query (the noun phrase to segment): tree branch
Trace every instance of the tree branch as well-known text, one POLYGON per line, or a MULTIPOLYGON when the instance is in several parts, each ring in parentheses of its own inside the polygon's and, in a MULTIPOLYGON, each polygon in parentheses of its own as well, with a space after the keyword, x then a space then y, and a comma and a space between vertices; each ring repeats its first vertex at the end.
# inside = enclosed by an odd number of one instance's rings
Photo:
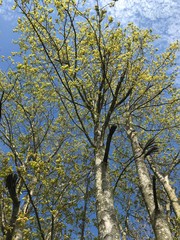
POLYGON ((107 139, 105 151, 103 162, 106 164, 107 164, 108 157, 110 148, 111 140, 114 133, 117 127, 116 125, 112 125, 109 131, 109 133, 107 139))

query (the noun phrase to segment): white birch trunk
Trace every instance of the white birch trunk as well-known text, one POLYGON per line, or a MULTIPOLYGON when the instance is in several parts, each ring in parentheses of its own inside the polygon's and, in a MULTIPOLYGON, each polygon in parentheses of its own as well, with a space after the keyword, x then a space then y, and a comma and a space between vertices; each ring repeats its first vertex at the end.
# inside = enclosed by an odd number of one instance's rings
POLYGON ((23 234, 21 230, 17 230, 15 236, 14 235, 14 240, 23 240, 23 234))
POLYGON ((176 195, 175 191, 172 186, 171 186, 169 182, 169 178, 167 174, 165 177, 161 174, 158 171, 153 164, 153 163, 150 156, 147 157, 147 158, 149 162, 150 163, 153 170, 156 174, 159 180, 162 184, 168 196, 173 208, 177 218, 180 218, 180 205, 178 201, 178 199, 176 195))
POLYGON ((96 175, 95 179, 96 183, 96 199, 97 217, 98 221, 99 239, 104 240, 119 240, 120 238, 120 231, 118 221, 116 217, 116 214, 114 206, 114 202, 112 193, 110 183, 108 168, 103 162, 104 154, 104 149, 105 148, 101 147, 96 150, 95 155, 95 159, 96 175))
POLYGON ((152 183, 147 167, 144 161, 144 156, 142 148, 140 147, 136 132, 135 131, 132 127, 132 123, 130 119, 127 125, 127 133, 131 141, 132 146, 135 159, 136 166, 139 179, 139 183, 141 192, 145 202, 146 207, 148 211, 151 223, 157 240, 173 240, 172 235, 167 221, 162 210, 160 209, 155 209, 155 205, 154 198, 152 183))

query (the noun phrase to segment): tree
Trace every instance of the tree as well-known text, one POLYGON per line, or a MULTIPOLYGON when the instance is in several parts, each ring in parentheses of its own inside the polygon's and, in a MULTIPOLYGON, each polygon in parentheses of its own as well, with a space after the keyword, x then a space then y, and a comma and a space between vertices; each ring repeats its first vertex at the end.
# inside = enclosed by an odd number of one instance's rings
MULTIPOLYGON (((30 123, 30 130, 33 144, 23 150, 25 155, 31 148, 31 153, 36 159, 27 163, 31 170, 30 179, 25 170, 18 171, 22 181, 22 186, 26 188, 28 200, 36 216, 36 225, 40 234, 35 236, 41 239, 51 239, 65 235, 61 227, 54 228, 54 223, 60 220, 60 209, 63 205, 56 205, 52 199, 54 182, 49 181, 49 172, 52 172, 54 181, 59 181, 58 166, 53 167, 59 152, 62 157, 64 152, 56 142, 70 135, 72 143, 65 145, 63 164, 60 169, 63 173, 64 178, 61 185, 68 181, 69 168, 73 166, 73 185, 68 185, 65 199, 72 193, 77 202, 75 207, 76 211, 81 204, 80 194, 77 190, 76 180, 81 178, 79 168, 86 172, 87 179, 86 188, 83 192, 84 204, 84 210, 82 218, 81 239, 85 238, 84 232, 87 210, 87 202, 90 196, 96 199, 98 233, 99 239, 120 239, 121 234, 133 237, 135 232, 128 222, 131 205, 134 201, 133 188, 139 188, 143 197, 137 196, 137 201, 145 203, 155 235, 157 239, 172 239, 172 234, 168 222, 164 216, 164 210, 160 209, 162 214, 156 213, 155 194, 151 178, 152 168, 157 178, 162 179, 160 171, 156 170, 156 163, 151 158, 151 144, 145 144, 149 137, 153 137, 155 131, 160 139, 162 133, 166 135, 170 132, 176 131, 178 125, 173 123, 178 119, 176 108, 179 99, 177 91, 173 86, 176 73, 173 68, 175 57, 175 53, 178 47, 177 43, 173 43, 165 53, 158 54, 152 43, 157 37, 152 34, 150 30, 141 30, 132 24, 128 25, 126 29, 122 29, 119 23, 114 23, 112 17, 107 18, 106 10, 97 3, 92 11, 74 1, 31 1, 27 2, 15 0, 15 6, 24 16, 18 19, 17 31, 21 33, 18 43, 22 60, 17 66, 17 72, 11 72, 11 76, 17 75, 19 79, 17 88, 22 90, 21 83, 24 75, 24 92, 20 101, 16 98, 15 106, 19 108, 30 123), (121 211, 118 217, 116 206, 117 189, 124 193, 123 197, 129 201, 123 211, 126 216, 122 221, 121 211), (95 195, 89 193, 89 175, 95 176, 95 195), (167 126, 160 118, 171 106, 171 117, 167 126), (34 201, 38 203, 42 196, 47 196, 49 205, 43 202, 37 213, 34 201), (48 213, 51 213, 51 229, 46 233, 45 218, 50 222, 48 213), (114 159, 120 158, 113 163, 109 160, 112 156, 114 148, 120 149, 114 159), (30 105, 31 113, 26 103, 28 94, 32 94, 30 105), (30 117, 36 115, 38 124, 36 128, 30 117), (34 180, 30 189, 25 182, 30 180, 33 175, 34 180), (46 119, 47 132, 42 129, 42 122, 46 119), (129 165, 137 166, 132 171, 127 173, 129 165), (75 155, 74 165, 69 161, 71 155, 75 155), (41 192, 39 198, 35 190, 38 185, 41 192), (126 182, 133 187, 131 189, 125 188, 126 182), (83 159, 89 159, 89 168, 83 159), (72 144, 76 144, 79 149, 71 148, 72 144), (126 171, 126 179, 122 181, 122 176, 126 171), (59 136, 58 131, 62 128, 62 136, 59 136), (149 167, 145 162, 146 158, 150 164, 149 167), (119 182, 125 186, 119 188, 119 182), (40 175, 41 167, 45 170, 40 175), (48 209, 47 216, 43 209, 48 209), (167 69, 173 69, 170 74, 167 69), (57 134, 59 138, 52 139, 57 134), (83 151, 83 146, 89 149, 83 151), (63 112, 62 116, 55 116, 63 112), (82 161, 77 160, 79 155, 82 161), (35 200, 30 199, 33 195, 35 200), (162 124, 163 128, 158 130, 162 124), (68 119, 67 124, 64 119, 68 119), (43 216, 43 221, 39 215, 43 216)), ((10 147, 16 161, 17 156, 23 151, 14 150, 14 142, 19 135, 17 131, 10 147)), ((7 129, 7 123, 2 131, 2 140, 7 139, 3 132, 7 129)), ((72 223, 72 212, 69 213, 71 221, 67 222, 65 229, 69 229, 68 223, 72 223)), ((22 120, 16 119, 17 129, 22 120)), ((174 209, 180 209, 177 202, 174 207, 174 209)), ((19 118, 17 112, 12 117, 19 118)), ((57 187, 57 197, 61 190, 57 187)), ((148 222, 148 215, 145 215, 146 222, 148 222)), ((174 159, 174 167, 178 160, 174 159)), ((139 215, 136 221, 141 221, 139 215)), ((28 144, 27 138, 23 141, 28 144)), ((63 214, 68 215, 67 210, 63 214)), ((11 118, 11 113, 7 119, 11 118)), ((139 233, 139 238, 143 235, 139 233)), ((15 129, 14 125, 11 129, 15 129)))
MULTIPOLYGON (((11 69, 8 75, 2 73, 1 78, 2 89, 6 89, 5 96, 5 101, 3 106, 0 135, 2 143, 6 146, 5 151, 1 158, 2 160, 1 180, 3 181, 14 172, 18 173, 19 179, 16 191, 20 204, 19 213, 17 219, 15 219, 14 224, 16 226, 15 239, 29 238, 34 238, 50 239, 51 236, 58 238, 70 235, 73 228, 69 227, 69 233, 64 232, 64 225, 71 223, 73 218, 73 212, 76 207, 76 202, 82 198, 82 192, 74 185, 82 185, 79 179, 84 180, 90 169, 84 169, 83 164, 79 167, 75 160, 86 162, 88 161, 82 157, 78 157, 77 149, 72 146, 77 146, 79 150, 84 147, 84 143, 75 142, 72 132, 72 126, 70 126, 66 116, 63 112, 59 103, 53 95, 53 91, 50 91, 48 83, 42 82, 42 78, 35 79, 38 80, 31 85, 34 76, 32 73, 24 75, 18 74, 14 75, 11 69), (58 106, 58 115, 55 114, 58 106), (63 225, 60 221, 64 218, 63 225), (39 86, 43 87, 39 92, 39 86), (83 177, 80 175, 83 171, 83 177), (68 147, 68 151, 64 150, 68 147), (45 98, 48 94, 48 99, 45 98)), ((2 221, 1 226, 5 235, 10 226, 11 213, 14 208, 11 209, 11 201, 16 203, 10 195, 10 198, 4 182, 4 188, 2 188, 2 203, 1 207, 2 211, 2 221)), ((11 236, 7 235, 7 239, 12 239, 13 233, 11 231, 11 236)))

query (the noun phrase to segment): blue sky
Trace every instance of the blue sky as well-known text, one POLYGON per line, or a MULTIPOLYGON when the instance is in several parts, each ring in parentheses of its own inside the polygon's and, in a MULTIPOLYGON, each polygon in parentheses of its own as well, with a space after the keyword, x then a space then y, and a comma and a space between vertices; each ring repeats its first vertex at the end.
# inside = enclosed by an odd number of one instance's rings
MULTIPOLYGON (((167 47, 169 43, 175 40, 180 39, 180 0, 118 0, 113 8, 109 8, 109 12, 116 20, 121 22, 124 27, 128 22, 134 22, 138 27, 145 28, 152 28, 153 32, 158 34, 162 37, 160 38, 157 43, 162 49, 167 47)), ((16 39, 18 37, 12 31, 16 24, 18 13, 11 10, 13 0, 4 0, 3 6, 0 6, 0 55, 8 56, 11 52, 16 50, 17 46, 12 43, 12 39, 16 39)), ((87 0, 90 7, 94 5, 96 1, 94 0, 87 0)), ((111 0, 98 0, 104 5, 108 4, 111 0)), ((180 75, 176 82, 179 86, 180 82, 180 75)), ((180 53, 177 60, 180 65, 180 53)))
MULTIPOLYGON (((153 32, 161 36, 157 43, 161 49, 166 48, 168 44, 178 39, 180 40, 180 0, 118 0, 113 8, 109 8, 108 12, 111 15, 124 26, 129 22, 134 22, 138 27, 143 28, 151 28, 153 32)), ((0 6, 0 55, 9 56, 12 52, 17 50, 17 45, 13 44, 13 39, 17 39, 17 34, 13 33, 13 29, 16 25, 16 21, 18 16, 19 16, 17 12, 10 10, 13 4, 13 0, 4 0, 3 6, 0 6)), ((0 69, 6 70, 8 66, 0 62, 0 69)), ((98 0, 104 5, 108 4, 111 1, 107 0, 98 0)), ((88 0, 89 6, 93 6, 96 1, 94 0, 88 0)), ((176 82, 180 87, 180 74, 177 78, 176 82)), ((180 66, 180 53, 177 60, 180 66)))

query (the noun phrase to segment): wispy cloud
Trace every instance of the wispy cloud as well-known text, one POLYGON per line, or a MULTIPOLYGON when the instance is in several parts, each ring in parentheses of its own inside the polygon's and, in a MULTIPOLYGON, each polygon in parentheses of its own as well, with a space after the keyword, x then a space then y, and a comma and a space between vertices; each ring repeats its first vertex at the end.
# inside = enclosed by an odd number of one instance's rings
MULTIPOLYGON (((108 9, 110 14, 118 21, 124 26, 129 22, 135 23, 138 27, 143 28, 152 28, 153 33, 157 34, 161 37, 156 43, 160 48, 164 49, 172 42, 179 39, 180 41, 180 4, 179 0, 117 0, 114 7, 108 9)), ((104 5, 113 1, 109 0, 100 0, 101 4, 104 5)), ((176 80, 176 84, 180 85, 180 75, 178 75, 176 80)), ((177 54, 177 63, 180 64, 180 54, 177 54)))
MULTIPOLYGON (((145 28, 152 28, 153 32, 158 34, 163 35, 164 41, 171 42, 179 38, 180 38, 180 8, 179 0, 117 0, 114 8, 109 8, 109 12, 119 21, 124 25, 131 21, 135 23, 137 26, 145 28)), ((100 0, 101 4, 105 4, 110 2, 110 0, 100 0)))
POLYGON ((14 2, 13 0, 5 0, 1 6, 0 4, 0 16, 3 17, 4 20, 9 21, 15 20, 17 17, 17 13, 14 11, 12 9, 14 2))
MULTIPOLYGON (((109 8, 109 12, 119 21, 124 25, 131 21, 135 23, 138 27, 152 28, 153 32, 162 35, 164 39, 168 42, 170 42, 176 39, 180 38, 180 7, 179 0, 117 0, 113 8, 109 8)), ((2 6, 0 6, 0 14, 5 20, 10 21, 17 19, 17 12, 11 9, 13 5, 14 1, 12 0, 4 0, 2 6)), ((105 5, 108 3, 112 2, 112 0, 100 0, 101 4, 105 5)), ((93 6, 96 1, 92 0, 88 0, 89 6, 93 6)))
MULTIPOLYGON (((154 31, 152 32, 158 34, 162 37, 157 43, 164 48, 171 42, 175 40, 180 39, 180 7, 179 0, 119 0, 115 2, 115 6, 108 9, 109 12, 118 22, 119 20, 124 27, 128 22, 134 22, 138 27, 143 28, 150 28, 154 31)), ((10 22, 15 24, 18 15, 18 11, 13 11, 12 8, 14 1, 12 0, 4 0, 2 6, 0 6, 0 15, 6 20, 10 22)), ((114 1, 112 0, 98 0, 103 6, 114 1)), ((87 0, 87 3, 89 6, 94 8, 96 1, 94 0, 87 0)), ((178 63, 180 63, 180 56, 178 56, 178 63)))

